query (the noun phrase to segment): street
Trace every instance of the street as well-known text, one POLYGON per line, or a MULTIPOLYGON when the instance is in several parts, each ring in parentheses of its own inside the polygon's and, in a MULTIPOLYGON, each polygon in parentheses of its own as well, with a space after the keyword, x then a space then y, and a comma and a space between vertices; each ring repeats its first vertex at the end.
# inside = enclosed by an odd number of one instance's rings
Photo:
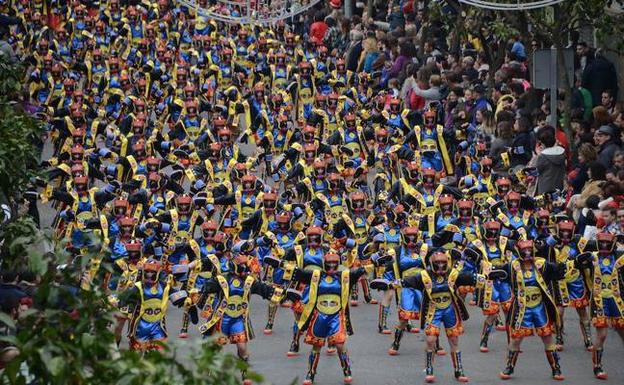
MULTIPOLYGON (((393 336, 377 334, 377 315, 378 305, 361 304, 351 310, 355 334, 349 338, 347 344, 351 356, 354 384, 362 385, 407 385, 424 383, 424 333, 404 335, 399 356, 389 356, 387 352, 393 336)), ((250 342, 250 363, 253 370, 262 375, 269 384, 285 385, 302 382, 307 370, 307 363, 310 347, 302 342, 300 356, 290 359, 286 355, 290 342, 293 318, 290 309, 279 308, 273 335, 265 336, 262 331, 266 322, 267 303, 256 297, 252 300, 251 316, 256 338, 250 342)), ((610 332, 605 349, 604 364, 610 380, 602 381, 593 378, 591 354, 584 349, 578 325, 578 317, 573 310, 565 314, 566 330, 566 349, 561 353, 561 363, 566 384, 622 384, 624 370, 622 358, 624 346, 616 333, 610 332)), ((460 340, 464 367, 471 384, 488 385, 506 383, 499 379, 498 374, 505 366, 506 356, 506 340, 504 332, 493 332, 490 338, 490 353, 479 353, 480 334, 483 317, 479 308, 468 306, 471 318, 465 323, 465 333, 460 340)), ((534 336, 525 340, 522 349, 511 384, 542 385, 558 383, 550 378, 550 371, 540 338, 534 336)), ((330 356, 322 353, 315 384, 322 385, 342 384, 342 374, 337 356, 330 356)), ((435 357, 436 384, 455 384, 450 356, 435 357)), ((181 318, 179 310, 172 308, 167 320, 171 339, 177 339, 181 318)), ((197 329, 190 327, 190 338, 200 338, 197 329)), ((396 310, 393 306, 388 326, 396 320, 396 310)), ((226 350, 235 354, 235 345, 228 345, 226 350)), ((441 344, 448 350, 448 346, 444 337, 441 344)))

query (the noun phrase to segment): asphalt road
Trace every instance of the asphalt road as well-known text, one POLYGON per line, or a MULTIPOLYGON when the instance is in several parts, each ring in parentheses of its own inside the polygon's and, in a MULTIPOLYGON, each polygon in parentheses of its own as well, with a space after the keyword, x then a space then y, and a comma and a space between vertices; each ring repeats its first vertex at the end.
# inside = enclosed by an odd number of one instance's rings
MULTIPOLYGON (((424 334, 404 334, 399 356, 390 356, 386 353, 394 337, 377 333, 377 305, 361 304, 352 310, 355 334, 348 339, 347 345, 350 352, 354 382, 359 385, 376 385, 384 384, 403 385, 424 383, 424 334)), ((265 336, 262 331, 266 321, 266 303, 256 298, 252 304, 252 320, 257 336, 250 344, 251 356, 250 362, 254 370, 264 376, 268 383, 279 385, 289 384, 297 377, 300 384, 306 373, 309 347, 302 343, 300 357, 286 358, 291 336, 293 316, 289 309, 279 309, 273 335, 265 336)), ((615 333, 609 333, 604 356, 604 365, 610 376, 608 382, 594 379, 590 352, 585 351, 580 334, 577 315, 572 311, 565 314, 566 334, 566 344, 561 356, 561 365, 567 384, 624 384, 624 344, 615 333)), ((490 353, 479 353, 479 345, 481 326, 484 318, 479 308, 469 306, 470 318, 465 324, 465 332, 460 341, 465 371, 473 384, 489 385, 507 383, 499 379, 498 374, 504 367, 506 360, 506 337, 504 332, 495 332, 490 336, 490 353)), ((551 371, 544 354, 543 345, 538 337, 529 337, 523 344, 514 377, 509 383, 538 385, 556 383, 550 376, 551 371)), ((322 353, 315 384, 342 384, 342 374, 337 357, 322 353)), ((450 356, 435 358, 436 384, 455 384, 450 356)), ((177 331, 177 316, 172 314, 170 331, 177 331)), ((396 321, 396 309, 393 309, 389 320, 396 321)), ((448 350, 446 339, 442 338, 442 344, 448 350)))
MULTIPOLYGON (((377 334, 377 305, 361 304, 351 311, 355 334, 349 338, 347 344, 351 358, 354 383, 360 385, 408 385, 424 383, 424 334, 405 334, 399 356, 388 356, 387 351, 392 341, 392 336, 377 334)), ((470 319, 465 324, 465 333, 460 339, 464 368, 472 384, 489 385, 508 383, 519 385, 537 385, 558 383, 550 377, 550 368, 546 360, 542 343, 538 337, 527 338, 524 342, 513 379, 505 382, 499 379, 498 374, 506 364, 506 338, 504 332, 493 332, 490 338, 490 353, 479 353, 479 342, 483 317, 479 308, 469 306, 470 319)), ((253 370, 262 375, 268 384, 283 385, 302 382, 307 370, 309 347, 302 342, 300 355, 291 359, 286 356, 291 337, 293 317, 289 309, 279 309, 273 335, 267 337, 261 332, 266 322, 267 305, 263 300, 256 298, 252 299, 251 317, 257 337, 250 343, 250 361, 253 370)), ((565 350, 561 354, 561 364, 566 384, 575 385, 606 384, 624 384, 624 344, 614 332, 610 332, 604 352, 604 368, 609 374, 609 380, 601 381, 594 378, 590 352, 585 351, 580 334, 577 314, 572 310, 565 314, 566 336, 565 350)), ((337 357, 322 353, 315 384, 327 385, 342 384, 342 374, 337 357)), ((437 384, 456 384, 449 355, 436 358, 434 364, 437 384)), ((181 324, 181 311, 170 306, 167 323, 171 340, 177 340, 181 324)), ((49 226, 55 213, 49 204, 39 206, 43 226, 49 226)), ((199 331, 191 325, 189 338, 199 339, 199 331)), ((394 307, 388 321, 389 326, 396 322, 397 313, 394 307)), ((49 156, 51 148, 47 144, 44 156, 49 156)), ((226 347, 226 351, 235 352, 234 345, 226 347)), ((448 344, 443 336, 442 344, 448 351, 448 344)))

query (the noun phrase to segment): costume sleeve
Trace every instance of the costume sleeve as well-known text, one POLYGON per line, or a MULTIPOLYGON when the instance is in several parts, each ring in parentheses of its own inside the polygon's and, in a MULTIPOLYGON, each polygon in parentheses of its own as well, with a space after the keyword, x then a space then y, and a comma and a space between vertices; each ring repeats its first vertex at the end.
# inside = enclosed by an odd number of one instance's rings
POLYGON ((354 286, 358 281, 361 276, 365 275, 367 271, 366 268, 361 266, 361 267, 354 268, 350 270, 350 286, 354 286))
POLYGON ((554 263, 546 262, 544 266, 542 275, 547 282, 560 280, 564 278, 567 270, 566 263, 554 263))
POLYGON ((403 287, 415 288, 415 289, 422 290, 424 289, 424 285, 423 283, 421 274, 415 274, 417 275, 410 276, 406 278, 401 280, 401 283, 403 287))
POLYGON ((478 281, 478 275, 473 273, 466 273, 462 272, 457 276, 456 285, 459 286, 476 286, 478 281))
POLYGON ((135 286, 133 286, 127 290, 120 293, 119 298, 119 308, 122 313, 129 315, 133 313, 136 306, 140 305, 140 294, 139 289, 135 286))
POLYGON ((293 277, 293 281, 295 281, 303 283, 310 283, 312 278, 312 272, 297 268, 294 270, 293 277))
POLYGON ((214 200, 214 204, 217 205, 232 205, 236 204, 236 202, 235 195, 230 193, 222 196, 216 197, 214 200))
POLYGON ((221 291, 221 287, 218 282, 214 279, 210 279, 205 282, 203 286, 202 291, 204 293, 217 293, 221 291))
POLYGON ((265 299, 269 299, 272 297, 275 290, 274 287, 271 286, 265 283, 258 281, 254 281, 254 282, 251 287, 251 293, 258 295, 265 299))
POLYGON ((72 205, 74 203, 74 199, 72 195, 66 191, 58 189, 54 189, 51 196, 51 199, 60 201, 68 205, 72 205))

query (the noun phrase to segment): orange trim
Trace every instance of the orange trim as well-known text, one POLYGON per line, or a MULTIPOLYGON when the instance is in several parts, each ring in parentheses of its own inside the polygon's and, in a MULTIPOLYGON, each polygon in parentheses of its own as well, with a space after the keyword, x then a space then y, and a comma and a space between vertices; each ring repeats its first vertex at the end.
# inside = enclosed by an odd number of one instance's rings
POLYGON ((464 333, 464 329, 462 323, 458 322, 457 326, 450 328, 446 328, 445 330, 447 337, 456 337, 460 336, 464 333))
POLYGON ((531 336, 535 333, 534 332, 532 328, 521 327, 517 329, 512 327, 511 329, 510 327, 510 333, 511 337, 516 338, 522 338, 526 337, 531 336))
POLYGON ((521 327, 517 329, 512 327, 510 329, 510 333, 511 337, 516 338, 522 338, 526 337, 531 336, 535 333, 539 336, 543 337, 550 335, 554 332, 554 327, 553 323, 549 321, 545 326, 541 327, 533 328, 521 327))
POLYGON ((459 286, 458 289, 459 294, 463 296, 464 296, 469 293, 474 293, 475 291, 475 287, 473 286, 459 286))
POLYGON ((228 336, 230 344, 244 343, 248 342, 247 334, 245 332, 242 332, 235 334, 228 336))
POLYGON ((542 327, 536 328, 536 332, 538 336, 542 337, 551 335, 554 331, 554 327, 553 323, 549 321, 546 325, 542 327))
POLYGON ((588 296, 584 295, 582 298, 576 299, 571 299, 569 303, 569 307, 578 308, 583 308, 588 306, 589 304, 588 296))
POLYGON ((489 308, 490 309, 483 309, 482 312, 485 315, 493 315, 498 313, 501 308, 501 306, 504 312, 508 312, 511 306, 512 301, 511 299, 509 300, 501 303, 495 302, 491 302, 489 308))
POLYGON ((156 339, 144 342, 140 342, 134 337, 129 337, 129 346, 131 350, 140 351, 159 350, 163 350, 164 346, 155 342, 166 343, 166 338, 160 339, 156 339))
POLYGON ((425 330, 425 334, 428 336, 439 336, 440 334, 440 329, 435 326, 431 325, 429 325, 425 330))
POLYGON ((491 302, 489 306, 489 308, 485 309, 482 310, 482 314, 486 315, 486 316, 498 314, 500 309, 500 307, 499 303, 493 302, 491 302))
POLYGON ((624 330, 624 317, 606 317, 592 317, 592 323, 595 328, 608 328, 609 326, 615 329, 624 330))
POLYGON ((400 309, 399 308, 398 316, 400 321, 413 320, 419 320, 420 318, 420 312, 418 311, 411 311, 400 309))

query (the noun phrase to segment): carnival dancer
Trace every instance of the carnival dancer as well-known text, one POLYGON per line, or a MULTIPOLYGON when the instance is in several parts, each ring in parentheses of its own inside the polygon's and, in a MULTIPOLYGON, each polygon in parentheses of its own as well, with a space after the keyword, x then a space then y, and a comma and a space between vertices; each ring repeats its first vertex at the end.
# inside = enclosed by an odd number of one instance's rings
MULTIPOLYGON (((433 366, 433 361, 440 329, 444 327, 450 346, 455 378, 461 382, 468 382, 469 378, 464 373, 459 345, 459 337, 463 332, 463 321, 468 320, 468 314, 464 304, 457 292, 457 287, 469 285, 482 287, 486 281, 486 277, 482 275, 461 273, 452 266, 450 255, 442 249, 436 249, 431 252, 427 269, 409 277, 391 282, 386 280, 374 280, 371 284, 372 288, 385 290, 392 287, 415 288, 423 292, 421 327, 425 332, 426 338, 426 374, 425 381, 430 383, 435 381, 433 366)), ((489 274, 489 279, 506 276, 503 271, 494 271, 489 274)))
MULTIPOLYGON (((512 297, 511 287, 506 280, 494 280, 486 285, 483 289, 477 292, 477 302, 486 318, 483 324, 479 351, 485 353, 489 351, 488 344, 490 334, 495 325, 498 331, 497 321, 501 312, 506 316, 511 305, 512 297)), ((483 237, 485 242, 479 239, 475 240, 472 245, 475 249, 480 250, 485 257, 485 261, 482 265, 482 271, 493 268, 500 268, 511 261, 514 256, 512 252, 512 245, 508 238, 500 235, 501 227, 500 221, 489 220, 483 224, 483 237)), ((504 326, 500 330, 505 330, 504 326)))
MULTIPOLYGON (((406 227, 401 231, 402 244, 399 248, 389 251, 390 255, 395 256, 392 262, 387 264, 384 278, 390 281, 406 278, 420 273, 425 267, 423 256, 426 255, 427 249, 426 245, 419 247, 419 232, 417 227, 406 227)), ((422 292, 413 288, 407 288, 397 287, 395 291, 398 299, 398 323, 395 328, 394 335, 394 340, 388 352, 391 355, 398 355, 401 340, 405 330, 415 333, 419 332, 418 328, 408 328, 408 322, 411 320, 419 320, 422 300, 422 292)), ((385 306, 389 306, 389 299, 392 297, 384 296, 382 303, 385 306)))
MULTIPOLYGON (((553 296, 557 304, 560 315, 562 319, 566 307, 572 307, 578 312, 581 333, 586 349, 592 350, 592 343, 589 314, 587 310, 589 303, 589 289, 586 277, 587 270, 570 269, 567 274, 564 280, 554 283, 552 288, 553 296)), ((551 247, 549 255, 549 261, 554 262, 565 262, 569 260, 573 260, 580 254, 584 252, 588 241, 584 237, 574 235, 575 223, 569 220, 563 220, 556 224, 557 233, 548 237, 545 242, 551 247)), ((557 330, 556 341, 558 350, 563 350, 563 328, 557 330)))
POLYGON ((159 350, 163 348, 163 344, 167 339, 167 333, 165 319, 169 300, 176 304, 184 301, 184 292, 172 293, 173 277, 164 273, 162 263, 153 259, 148 259, 141 266, 141 280, 132 287, 119 295, 119 301, 121 312, 125 317, 130 318, 130 326, 128 336, 131 349, 140 351, 153 350, 159 350))
MULTIPOLYGON (((289 249, 283 259, 295 261, 295 266, 299 266, 308 271, 321 270, 323 265, 323 257, 326 252, 326 247, 323 242, 323 230, 317 226, 309 226, 306 231, 306 240, 305 245, 296 245, 291 249, 289 249)), ((307 302, 310 288, 309 286, 299 287, 303 297, 299 301, 295 301, 292 308, 295 316, 295 322, 293 328, 293 337, 290 348, 287 354, 290 357, 298 355, 300 338, 303 332, 299 322, 305 306, 307 302)))
POLYGON ((513 298, 507 319, 507 325, 510 341, 506 367, 500 374, 501 379, 506 380, 511 379, 520 351, 520 346, 524 338, 536 334, 540 336, 544 345, 546 357, 551 368, 553 380, 564 380, 559 362, 559 355, 554 344, 553 333, 561 322, 556 306, 548 287, 549 283, 564 280, 567 270, 582 263, 583 260, 579 258, 575 261, 555 264, 548 262, 543 258, 536 256, 536 248, 533 240, 519 240, 516 245, 518 258, 501 267, 509 274, 507 278, 512 288, 513 298))
MULTIPOLYGON (((314 383, 321 349, 326 343, 337 348, 338 356, 343 372, 345 385, 353 382, 349 356, 345 346, 347 335, 352 333, 349 317, 349 295, 351 288, 366 271, 365 267, 350 269, 339 270, 341 259, 339 255, 331 251, 323 255, 322 268, 313 270, 295 269, 294 274, 294 279, 309 286, 307 301, 304 305, 303 311, 298 323, 300 330, 307 330, 305 342, 313 346, 309 358, 309 366, 304 385, 310 385, 314 383)), ((276 259, 267 258, 267 262, 279 267, 283 262, 276 259)), ((372 264, 369 268, 372 270, 372 264)))
MULTIPOLYGON (((620 338, 624 341, 624 302, 622 298, 624 291, 624 256, 619 255, 615 249, 616 235, 605 232, 597 233, 598 252, 591 253, 591 262, 584 265, 589 267, 591 275, 590 285, 591 295, 591 306, 592 323, 596 329, 593 345, 593 370, 596 378, 606 380, 608 376, 602 365, 603 350, 609 325, 619 334, 620 338)), ((582 261, 582 254, 576 258, 582 261)))
MULTIPOLYGON (((217 275, 205 281, 199 301, 200 307, 204 304, 210 295, 214 293, 218 294, 218 304, 208 320, 200 326, 199 331, 205 336, 214 336, 219 337, 221 343, 227 343, 236 344, 238 357, 245 362, 249 361, 248 341, 254 338, 251 326, 249 303, 251 295, 255 294, 276 303, 282 300, 282 290, 262 282, 257 279, 259 265, 252 254, 254 246, 252 241, 240 241, 232 247, 233 257, 230 262, 230 271, 222 275, 217 275)), ((251 380, 247 378, 245 369, 242 372, 243 384, 247 385, 251 384, 251 380)))

